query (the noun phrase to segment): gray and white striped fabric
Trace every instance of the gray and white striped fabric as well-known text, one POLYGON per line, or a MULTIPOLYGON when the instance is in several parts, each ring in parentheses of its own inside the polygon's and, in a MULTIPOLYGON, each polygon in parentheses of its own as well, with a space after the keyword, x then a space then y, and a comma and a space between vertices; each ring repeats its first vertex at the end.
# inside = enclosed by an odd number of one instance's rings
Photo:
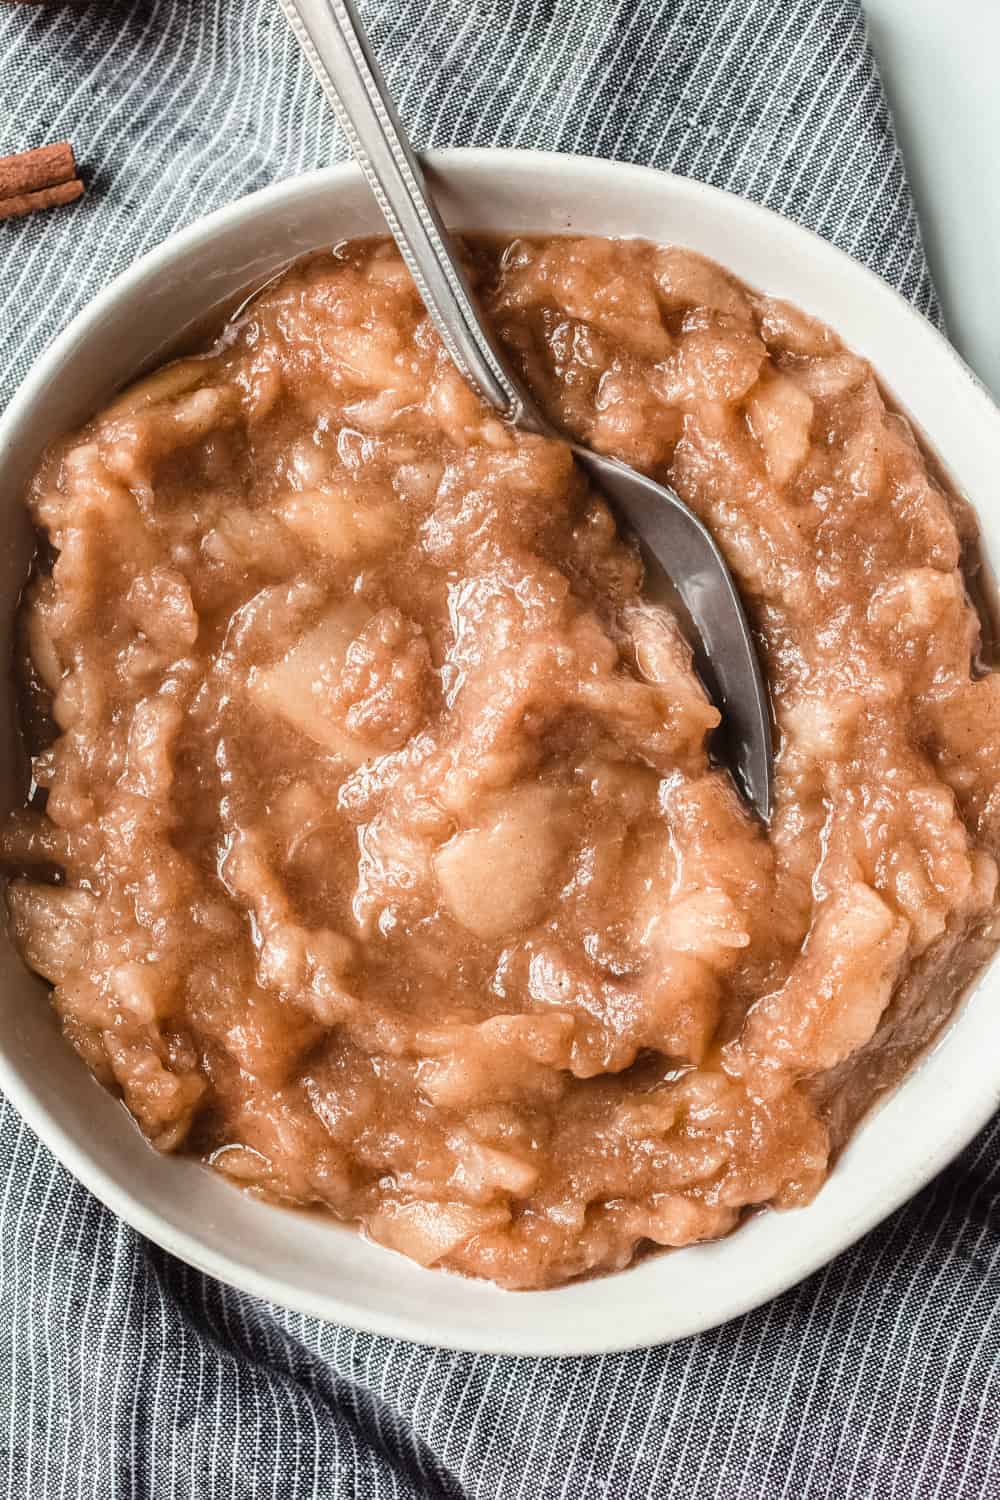
MULTIPOLYGON (((532 1497, 713 1500, 979 1497, 1000 1491, 1000 1125, 985 1133, 945 1175, 857 1247, 788 1295, 718 1331, 650 1352, 583 1360, 496 1359, 433 1351, 306 1320, 220 1286, 166 1256, 113 1218, 49 1156, 8 1105, 0 1104, 0 1487, 9 1500, 60 1500, 64 1497, 346 1497, 532 1497)), ((507 144, 603 154, 679 170, 756 198, 814 227, 875 268, 934 319, 939 315, 885 102, 854 0, 368 0, 364 13, 403 113, 419 144, 507 144)), ((88 197, 74 210, 0 227, 0 404, 53 333, 111 276, 180 225, 254 187, 346 154, 273 0, 95 0, 50 4, 0 6, 0 153, 71 135, 92 181, 88 197)))

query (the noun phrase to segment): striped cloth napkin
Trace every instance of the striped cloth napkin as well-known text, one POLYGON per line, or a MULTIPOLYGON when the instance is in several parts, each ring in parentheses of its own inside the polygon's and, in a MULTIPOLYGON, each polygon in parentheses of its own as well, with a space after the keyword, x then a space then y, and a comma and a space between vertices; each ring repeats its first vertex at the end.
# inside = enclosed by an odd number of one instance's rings
MULTIPOLYGON (((0 1485, 9 1500, 131 1496, 187 1500, 346 1497, 717 1500, 974 1497, 1000 1493, 1000 1124, 977 1140, 948 1172, 853 1250, 773 1303, 712 1333, 646 1352, 571 1360, 504 1359, 434 1351, 311 1321, 218 1285, 151 1246, 91 1199, 0 1100, 0 1485)), ((401 111, 419 144, 506 144, 602 154, 684 172, 757 199, 813 227, 873 267, 934 320, 939 316, 898 151, 856 0, 368 0, 363 12, 401 111)), ((87 197, 72 209, 0 227, 0 405, 47 341, 114 274, 183 223, 273 179, 345 156, 345 148, 273 0, 78 0, 74 5, 0 5, 0 153, 71 136, 91 180, 87 197)))

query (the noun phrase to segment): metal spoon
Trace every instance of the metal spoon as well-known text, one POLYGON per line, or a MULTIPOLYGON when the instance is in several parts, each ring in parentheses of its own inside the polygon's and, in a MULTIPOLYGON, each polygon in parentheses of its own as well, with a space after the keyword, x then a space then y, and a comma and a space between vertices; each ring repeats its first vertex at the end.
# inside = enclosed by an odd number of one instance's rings
MULTIPOLYGON (((389 95, 352 0, 279 0, 314 72, 329 99, 446 349, 461 372, 506 420, 525 430, 557 437, 508 366, 494 338, 481 321, 450 236, 441 219, 389 95)), ((723 718, 715 750, 733 772, 744 794, 762 819, 771 816, 773 761, 768 697, 750 627, 729 569, 710 533, 670 488, 657 484, 619 461, 571 443, 576 459, 664 571, 693 621, 695 665, 723 718)))

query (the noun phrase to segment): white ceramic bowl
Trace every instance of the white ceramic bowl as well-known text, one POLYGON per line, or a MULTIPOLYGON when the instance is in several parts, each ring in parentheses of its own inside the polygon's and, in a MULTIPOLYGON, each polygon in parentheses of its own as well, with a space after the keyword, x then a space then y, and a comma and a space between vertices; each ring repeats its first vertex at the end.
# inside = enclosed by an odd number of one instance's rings
MULTIPOLYGON (((58 1035, 43 986, 26 972, 5 936, 0 936, 0 1086, 50 1149, 110 1208, 165 1249, 218 1278, 297 1310, 371 1331, 462 1349, 524 1354, 581 1354, 646 1346, 706 1329, 763 1302, 819 1267, 913 1194, 955 1155, 1000 1104, 1000 969, 989 969, 944 1038, 858 1133, 816 1201, 803 1211, 761 1214, 725 1241, 650 1258, 622 1274, 541 1293, 517 1294, 419 1267, 337 1226, 255 1202, 191 1161, 158 1157, 58 1035)), ((1000 556, 1000 413, 947 343, 880 280, 820 239, 758 206, 687 180, 621 164, 525 152, 459 151, 433 155, 431 174, 449 223, 465 228, 636 236, 683 244, 717 259, 751 284, 782 296, 830 323, 851 347, 868 357, 978 510, 988 551, 1000 556)), ((277 184, 204 219, 142 259, 83 311, 38 362, 0 424, 0 492, 8 541, 0 556, 0 657, 8 659, 11 617, 31 545, 20 501, 25 484, 47 442, 90 417, 122 383, 163 356, 185 328, 302 252, 383 227, 358 170, 346 165, 277 184)), ((1 812, 20 798, 13 710, 5 716, 1 812)))

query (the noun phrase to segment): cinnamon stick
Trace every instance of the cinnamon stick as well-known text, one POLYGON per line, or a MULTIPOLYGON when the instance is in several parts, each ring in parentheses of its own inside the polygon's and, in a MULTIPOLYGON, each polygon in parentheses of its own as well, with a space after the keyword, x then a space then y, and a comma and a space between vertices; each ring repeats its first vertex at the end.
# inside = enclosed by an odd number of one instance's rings
POLYGON ((35 211, 71 202, 83 195, 84 185, 77 176, 74 152, 70 142, 62 141, 0 159, 0 220, 29 214, 35 211))
POLYGON ((24 196, 69 182, 76 177, 76 166, 73 148, 70 142, 62 141, 0 159, 0 199, 24 196))
POLYGON ((74 180, 40 190, 32 193, 16 195, 0 199, 0 221, 10 218, 27 215, 36 211, 69 203, 79 198, 84 193, 84 185, 80 179, 74 180))

